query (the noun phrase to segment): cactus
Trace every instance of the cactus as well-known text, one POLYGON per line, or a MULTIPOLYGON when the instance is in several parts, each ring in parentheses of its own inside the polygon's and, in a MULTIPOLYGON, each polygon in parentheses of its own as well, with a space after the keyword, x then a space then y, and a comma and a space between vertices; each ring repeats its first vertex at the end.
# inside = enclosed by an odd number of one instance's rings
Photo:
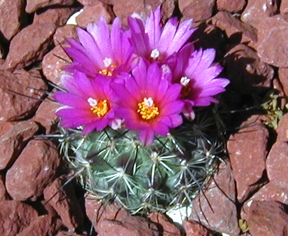
POLYGON ((63 105, 56 113, 61 119, 59 124, 61 149, 72 169, 74 169, 85 189, 94 195, 96 199, 116 202, 132 213, 145 213, 153 211, 164 212, 179 207, 190 205, 193 199, 214 172, 221 154, 225 149, 222 134, 218 130, 219 121, 210 104, 217 103, 216 95, 224 91, 229 82, 226 78, 218 78, 223 68, 217 63, 213 63, 216 53, 215 49, 195 50, 193 43, 187 41, 196 29, 191 27, 192 20, 187 20, 178 24, 176 18, 169 19, 165 25, 161 26, 161 12, 159 7, 145 20, 134 14, 128 20, 128 28, 123 28, 119 18, 115 19, 110 28, 102 17, 98 23, 89 24, 86 31, 78 27, 79 42, 73 39, 68 39, 69 47, 64 49, 73 62, 66 67, 61 80, 63 89, 52 94, 55 101, 63 105))
POLYGON ((139 140, 136 132, 122 128, 121 130, 114 130, 108 127, 100 132, 93 132, 83 136, 80 130, 62 130, 61 149, 70 164, 70 168, 74 169, 79 175, 79 179, 86 190, 94 195, 96 199, 116 202, 132 213, 146 213, 154 211, 166 212, 170 209, 190 205, 192 200, 198 193, 216 169, 218 161, 225 149, 222 137, 215 134, 215 121, 212 116, 207 117, 207 109, 197 111, 197 119, 190 121, 186 120, 182 125, 174 129, 165 137, 158 135, 150 146, 143 146, 139 140))

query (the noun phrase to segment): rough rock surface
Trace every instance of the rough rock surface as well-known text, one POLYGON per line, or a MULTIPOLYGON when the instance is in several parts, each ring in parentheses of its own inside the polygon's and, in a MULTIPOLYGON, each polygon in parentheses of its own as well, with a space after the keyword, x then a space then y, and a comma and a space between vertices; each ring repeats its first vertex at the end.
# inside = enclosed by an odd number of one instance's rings
POLYGON ((227 48, 228 49, 224 59, 227 66, 227 73, 231 79, 231 82, 235 88, 243 93, 259 92, 263 92, 263 90, 267 90, 270 86, 271 82, 274 77, 274 71, 272 67, 261 61, 257 54, 253 49, 248 46, 244 44, 236 44, 238 45, 233 45, 227 48))
POLYGON ((1 155, 0 164, 0 170, 6 169, 6 168, 11 166, 23 149, 29 140, 32 139, 34 134, 38 131, 39 127, 35 122, 31 121, 23 121, 19 122, 13 126, 13 125, 7 122, 2 121, 0 124, 0 151, 1 155))
POLYGON ((205 0, 201 1, 187 0, 179 0, 179 8, 182 13, 184 17, 184 19, 189 19, 191 18, 196 22, 205 20, 211 17, 212 16, 213 8, 215 5, 215 0, 205 0))
POLYGON ((64 225, 68 228, 69 232, 73 232, 77 229, 82 229, 84 224, 84 219, 83 212, 81 208, 78 200, 75 195, 75 191, 72 185, 65 183, 68 179, 63 175, 55 180, 52 184, 45 188, 44 193, 44 199, 51 205, 61 218, 64 225))
POLYGON ((46 235, 55 235, 59 230, 62 224, 61 220, 57 218, 54 218, 48 215, 44 215, 40 216, 31 222, 30 225, 23 230, 19 233, 18 232, 17 236, 37 235, 39 236, 46 235))
POLYGON ((287 142, 288 142, 288 114, 285 114, 280 120, 278 124, 277 131, 277 141, 282 142, 280 141, 287 142))
POLYGON ((11 197, 15 200, 20 201, 24 201, 29 199, 35 201, 42 194, 45 187, 55 178, 56 172, 60 165, 60 158, 58 153, 57 148, 51 141, 47 140, 31 140, 24 149, 19 156, 12 166, 7 172, 6 177, 6 185, 7 191, 11 197))
POLYGON ((287 55, 288 48, 288 44, 282 42, 286 42, 288 35, 288 22, 280 16, 276 15, 277 16, 270 17, 265 20, 259 23, 259 28, 261 28, 261 32, 258 32, 257 52, 262 61, 277 67, 288 67, 288 53, 287 55))
POLYGON ((203 193, 201 193, 194 199, 192 204, 193 206, 192 212, 188 219, 198 222, 210 229, 214 230, 216 229, 221 232, 233 235, 237 235, 239 232, 237 217, 235 189, 235 185, 230 164, 229 162, 225 163, 220 164, 218 172, 211 181, 203 193), (210 204, 214 201, 213 205, 210 204))
POLYGON ((185 230, 187 236, 189 235, 205 236, 211 236, 213 235, 207 228, 200 224, 196 222, 185 220, 183 223, 185 230))
POLYGON ((63 67, 64 69, 65 65, 68 65, 71 60, 70 59, 64 51, 63 46, 59 45, 55 46, 50 52, 45 55, 42 62, 43 73, 48 80, 52 82, 56 85, 59 85, 61 76, 63 73, 63 67))
POLYGON ((181 236, 181 232, 179 228, 172 222, 168 218, 168 217, 163 214, 154 212, 150 214, 149 214, 148 218, 154 223, 155 223, 158 228, 160 234, 161 232, 163 236, 181 236))
POLYGON ((2 0, 0 4, 0 11, 1 19, 6 19, 0 21, 0 31, 3 36, 6 40, 11 40, 14 35, 20 31, 22 22, 21 21, 25 20, 24 11, 25 4, 25 0, 16 0, 12 1, 8 0, 2 0), (5 23, 9 21, 9 24, 5 23))
POLYGON ((239 19, 227 12, 223 11, 219 11, 216 15, 211 18, 211 20, 212 24, 226 32, 227 37, 235 43, 243 43, 256 42, 257 40, 257 32, 255 28, 254 28, 250 25, 240 21, 239 19))
POLYGON ((236 0, 238 1, 230 0, 218 0, 216 1, 217 9, 221 11, 225 11, 232 12, 232 13, 239 12, 243 9, 246 4, 246 0, 236 0))
POLYGON ((50 6, 60 5, 63 6, 69 6, 73 4, 74 2, 74 0, 27 0, 26 7, 25 9, 27 13, 32 13, 39 9, 44 8, 50 6))
POLYGON ((39 13, 36 12, 33 20, 33 24, 54 24, 58 26, 62 26, 66 24, 67 21, 72 14, 80 8, 64 7, 62 8, 48 9, 43 12, 39 13))
POLYGON ((279 141, 275 143, 274 143, 268 155, 266 163, 267 174, 271 184, 272 183, 273 183, 279 186, 283 187, 287 186, 287 182, 288 174, 287 170, 282 167, 287 164, 288 158, 288 146, 287 142, 279 141))
POLYGON ((162 20, 164 21, 169 17, 171 16, 174 10, 175 6, 175 4, 173 0, 148 0, 144 2, 143 0, 128 1, 124 0, 116 0, 114 3, 113 10, 116 16, 120 17, 121 21, 122 20, 123 24, 127 24, 127 17, 133 13, 134 12, 136 12, 143 17, 145 17, 154 9, 161 4, 162 4, 163 13, 162 16, 162 20))
POLYGON ((26 27, 19 32, 12 40, 10 45, 10 49, 4 64, 2 68, 11 70, 24 68, 30 65, 34 62, 41 60, 46 52, 47 52, 52 41, 53 34, 55 33, 56 27, 54 24, 33 24, 26 27))
POLYGON ((249 230, 251 234, 257 236, 257 235, 266 236, 276 235, 283 236, 287 235, 288 229, 288 215, 284 205, 280 203, 275 202, 271 201, 254 201, 251 206, 249 214, 247 220, 249 226, 249 230))
POLYGON ((110 23, 112 22, 113 17, 113 13, 110 7, 100 2, 96 2, 96 3, 92 5, 88 5, 84 6, 83 10, 80 15, 76 18, 77 25, 78 25, 81 27, 86 28, 88 23, 95 22, 96 22, 101 18, 99 17, 104 17, 107 22, 110 23))
POLYGON ((8 236, 15 235, 20 232, 25 228, 33 221, 38 217, 38 214, 36 210, 35 210, 30 206, 26 204, 20 202, 14 201, 1 201, 0 204, 0 223, 1 221, 0 228, 0 234, 3 236, 8 236))
POLYGON ((34 117, 33 116, 33 120, 46 130, 43 132, 46 134, 50 134, 54 132, 57 128, 57 121, 60 119, 56 116, 56 112, 59 107, 59 104, 46 100, 44 100, 39 107, 34 117))
POLYGON ((144 218, 137 216, 132 216, 127 212, 119 207, 113 204, 105 204, 98 202, 89 194, 85 199, 85 204, 86 212, 88 217, 92 223, 98 236, 114 236, 116 231, 118 235, 145 236, 152 236, 155 234, 152 232, 157 232, 157 226, 152 223, 148 224, 148 221, 144 218))
POLYGON ((256 118, 258 117, 252 117, 241 125, 242 128, 234 135, 230 136, 227 146, 233 171, 233 175, 235 179, 237 188, 237 198, 239 202, 245 201, 255 189, 259 188, 259 184, 257 183, 263 176, 265 169, 265 164, 267 152, 266 148, 268 140, 268 132, 264 125, 256 118), (245 175, 242 174, 244 171, 245 175))
MULTIPOLYGON (((248 0, 245 9, 241 15, 241 20, 248 23, 253 26, 257 27, 258 29, 258 24, 265 19, 264 22, 269 17, 275 15, 279 7, 279 2, 281 1, 273 0, 260 0, 254 1, 256 0, 248 0)), ((284 1, 283 1, 281 2, 286 2, 284 1)))
POLYGON ((23 119, 28 118, 33 114, 41 102, 41 100, 45 95, 47 89, 47 85, 42 79, 39 71, 35 70, 32 70, 28 72, 24 70, 18 70, 13 73, 6 71, 0 70, 1 83, 0 84, 0 119, 6 121, 15 121, 23 119))

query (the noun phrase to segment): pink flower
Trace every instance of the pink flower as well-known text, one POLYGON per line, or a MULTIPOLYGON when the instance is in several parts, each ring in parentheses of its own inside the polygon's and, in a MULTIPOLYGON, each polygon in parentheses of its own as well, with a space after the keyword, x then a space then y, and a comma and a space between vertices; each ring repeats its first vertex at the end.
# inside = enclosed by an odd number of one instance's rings
POLYGON ((126 79, 124 84, 113 84, 113 88, 117 95, 119 100, 117 102, 117 116, 124 119, 124 124, 128 129, 139 131, 139 139, 144 145, 148 145, 153 142, 155 134, 166 136, 168 133, 170 128, 176 127, 182 124, 182 117, 180 113, 183 107, 183 103, 179 99, 181 88, 180 84, 173 84, 169 82, 169 73, 162 75, 162 71, 157 63, 147 64, 141 59, 139 63, 135 69, 133 69, 131 77, 126 79))
POLYGON ((216 77, 222 72, 222 67, 217 63, 213 63, 215 56, 215 49, 210 49, 194 51, 193 46, 188 44, 176 54, 167 59, 167 63, 171 68, 172 73, 173 71, 173 82, 181 84, 182 88, 181 93, 181 97, 185 104, 183 109, 183 113, 187 119, 193 120, 195 116, 193 109, 193 107, 198 107, 209 106, 212 102, 216 103, 218 101, 214 96, 225 91, 225 87, 229 84, 229 80, 225 78, 220 78, 216 77))
POLYGON ((73 77, 66 74, 62 76, 61 81, 66 91, 59 91, 54 94, 54 99, 64 106, 59 109, 56 114, 61 118, 60 125, 65 128, 76 128, 83 125, 83 134, 87 134, 95 130, 99 131, 104 129, 108 125, 112 125, 115 120, 114 106, 115 104, 115 96, 110 87, 111 80, 106 80, 108 79, 101 75, 96 75, 95 79, 91 80, 85 74, 76 71, 73 77))
POLYGON ((128 17, 128 24, 130 28, 131 34, 131 43, 135 48, 138 56, 144 57, 152 61, 162 61, 170 55, 179 51, 179 50, 190 37, 196 29, 191 29, 192 20, 187 20, 181 23, 178 22, 177 18, 170 18, 164 26, 161 25, 161 16, 160 7, 157 7, 155 11, 150 14, 150 15, 145 22, 139 15, 135 14, 134 17, 128 17))
POLYGON ((67 40, 71 47, 65 48, 65 52, 73 59, 73 63, 65 68, 68 72, 80 71, 86 74, 88 77, 93 78, 96 74, 100 74, 108 76, 117 75, 123 72, 130 72, 136 62, 132 47, 128 39, 128 32, 122 29, 119 17, 114 20, 110 31, 107 23, 104 18, 101 18, 98 23, 89 23, 86 31, 78 27, 77 30, 79 42, 71 38, 67 40))

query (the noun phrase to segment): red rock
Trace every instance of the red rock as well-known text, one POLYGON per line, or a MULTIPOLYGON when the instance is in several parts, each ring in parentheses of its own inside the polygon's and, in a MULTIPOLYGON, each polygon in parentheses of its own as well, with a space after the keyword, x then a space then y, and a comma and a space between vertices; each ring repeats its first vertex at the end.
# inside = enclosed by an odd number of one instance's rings
POLYGON ((37 124, 35 122, 31 121, 20 121, 22 122, 17 122, 15 125, 11 126, 11 124, 6 122, 1 122, 0 141, 1 142, 0 149, 1 154, 0 163, 0 169, 2 170, 6 168, 11 166, 23 149, 27 143, 39 129, 37 124))
POLYGON ((12 166, 7 172, 6 177, 6 187, 9 194, 14 200, 23 201, 30 199, 30 200, 34 201, 42 194, 44 189, 55 177, 56 172, 60 164, 60 158, 55 144, 48 140, 31 140, 24 149, 19 156, 12 166))
POLYGON ((87 236, 87 235, 91 236, 89 234, 90 232, 89 230, 89 233, 85 232, 82 234, 75 233, 71 232, 63 231, 59 231, 56 236, 87 236))
POLYGON ((237 43, 241 42, 242 43, 256 42, 257 40, 257 36, 256 29, 251 26, 251 25, 241 22, 238 18, 234 17, 231 13, 222 11, 219 11, 216 15, 211 18, 211 20, 212 24, 224 31, 229 39, 234 42, 237 43))
POLYGON ((254 201, 251 205, 249 215, 247 221, 251 235, 271 236, 272 235, 282 236, 286 236, 288 231, 288 215, 283 205, 279 203, 271 201, 272 202, 260 201, 254 201))
POLYGON ((42 99, 46 93, 44 92, 48 89, 46 83, 42 80, 40 72, 36 70, 32 70, 28 72, 23 70, 18 70, 13 73, 6 71, 0 71, 0 75, 2 83, 0 83, 0 119, 6 121, 12 121, 21 120, 30 117, 35 111, 41 102, 41 98, 42 99))
POLYGON ((196 222, 185 220, 183 223, 185 230, 187 236, 212 236, 213 234, 206 228, 202 225, 196 222))
POLYGON ((117 0, 77 0, 79 3, 85 6, 86 5, 94 5, 98 3, 99 1, 109 5, 113 5, 113 2, 117 0))
POLYGON ((4 182, 5 182, 4 176, 2 175, 0 175, 0 202, 4 200, 8 200, 8 197, 4 182))
POLYGON ((183 19, 187 19, 192 18, 194 22, 201 21, 203 21, 211 17, 213 12, 213 9, 215 5, 215 0, 203 0, 199 1, 191 0, 178 0, 179 8, 183 16, 183 19))
POLYGON ((56 6, 54 5, 61 6, 69 6, 73 4, 74 2, 74 0, 26 0, 26 7, 25 9, 27 13, 32 13, 41 8, 43 8, 51 6, 56 6))
POLYGON ((44 127, 45 129, 45 133, 48 134, 53 133, 51 132, 56 131, 57 127, 57 124, 59 120, 59 119, 56 114, 56 110, 60 107, 60 105, 53 102, 44 100, 39 107, 34 117, 33 116, 33 120, 41 125, 41 127, 44 127))
POLYGON ((17 236, 38 235, 36 236, 47 235, 54 235, 57 233, 61 226, 61 220, 56 218, 54 218, 48 215, 44 215, 40 216, 30 223, 31 224, 19 233, 18 232, 17 236))
POLYGON ((235 202, 236 202, 235 195, 235 185, 230 164, 228 160, 226 162, 219 165, 218 171, 210 182, 204 190, 193 200, 192 205, 193 209, 191 214, 187 219, 201 223, 204 226, 214 231, 234 235, 238 235, 239 233, 237 213, 235 202))
POLYGON ((53 37, 53 41, 55 45, 59 45, 59 44, 63 46, 67 45, 66 40, 66 38, 72 38, 76 39, 78 38, 76 30, 77 26, 75 25, 65 25, 65 26, 57 28, 57 29, 53 37))
POLYGON ((85 28, 87 27, 88 23, 94 22, 98 22, 101 17, 104 17, 107 22, 110 23, 112 22, 112 18, 113 14, 111 9, 109 6, 102 3, 98 1, 93 5, 85 5, 82 12, 81 12, 79 16, 77 16, 76 21, 78 26, 85 28))
POLYGON ((1 18, 0 25, 0 29, 1 35, 3 35, 5 39, 10 41, 14 35, 19 32, 21 28, 21 24, 24 20, 25 18, 23 9, 25 5, 25 0, 17 0, 13 1, 9 0, 2 0, 0 6, 0 14, 1 18), (6 23, 9 22, 9 24, 6 23))
POLYGON ((288 13, 288 1, 283 0, 282 2, 281 0, 280 8, 280 12, 281 14, 288 13))
POLYGON ((217 9, 221 11, 221 10, 231 12, 233 13, 242 11, 242 10, 246 4, 246 0, 236 0, 238 1, 230 0, 218 0, 216 1, 217 9))
MULTIPOLYGON (((261 21, 265 22, 266 18, 267 18, 276 14, 279 7, 279 1, 275 0, 256 0, 258 1, 252 0, 248 0, 248 2, 241 16, 241 20, 257 28, 258 28, 257 24, 261 22, 261 21)), ((261 30, 261 28, 258 29, 261 30)))
POLYGON ((62 46, 58 45, 52 50, 44 56, 42 63, 43 74, 44 74, 47 79, 57 85, 59 85, 61 76, 64 73, 63 68, 64 66, 69 64, 71 61, 70 59, 64 51, 62 46))
POLYGON ((250 194, 258 188, 259 188, 259 184, 256 184, 263 176, 265 169, 265 163, 267 152, 266 148, 268 140, 268 132, 266 128, 261 121, 257 120, 257 117, 253 116, 246 121, 240 126, 244 128, 242 128, 235 134, 230 137, 228 141, 227 146, 232 167, 233 171, 233 175, 235 179, 237 188, 237 198, 239 202, 245 201, 250 194))
POLYGON ((54 24, 58 26, 62 26, 66 24, 67 21, 72 14, 78 10, 78 8, 72 8, 65 7, 61 8, 54 8, 48 9, 43 12, 39 13, 36 12, 34 15, 33 22, 33 24, 54 24))
POLYGON ((69 232, 73 232, 77 229, 82 228, 84 224, 84 220, 83 211, 79 204, 79 202, 75 195, 75 190, 71 184, 64 184, 68 180, 66 176, 61 176, 55 180, 52 184, 45 188, 44 193, 44 198, 55 210, 61 218, 64 225, 68 228, 69 232))
POLYGON ((0 228, 0 235, 3 236, 8 236, 15 235, 26 227, 34 220, 38 217, 38 213, 30 206, 26 204, 20 202, 14 201, 3 201, 1 202, 0 203, 0 223, 1 221, 0 228))
POLYGON ((169 17, 171 17, 175 8, 175 1, 173 0, 145 0, 147 1, 139 0, 130 1, 122 0, 118 0, 114 2, 113 10, 116 16, 120 17, 120 18, 125 26, 127 23, 127 17, 131 15, 132 13, 136 12, 145 18, 147 16, 160 5, 162 6, 161 8, 162 12, 161 13, 163 23, 169 17))
POLYGON ((286 43, 288 35, 288 22, 283 19, 280 15, 276 15, 276 16, 268 18, 258 24, 259 31, 258 32, 257 52, 258 56, 260 57, 262 61, 277 67, 288 67, 288 53, 287 55, 288 48, 288 44, 286 43))
POLYGON ((117 232, 117 235, 142 236, 158 235, 157 231, 157 227, 152 223, 148 223, 146 219, 138 216, 132 216, 122 208, 113 204, 108 204, 102 203, 96 200, 91 195, 87 195, 85 199, 85 203, 86 213, 89 219, 92 223, 98 236, 115 236, 115 232, 117 232))
POLYGON ((179 228, 167 218, 168 217, 160 213, 152 212, 154 213, 149 214, 148 218, 154 223, 161 229, 161 235, 166 236, 181 236, 181 232, 179 228))
POLYGON ((271 87, 271 82, 274 76, 274 69, 270 66, 265 63, 263 63, 257 55, 256 52, 249 47, 243 44, 239 44, 229 49, 224 58, 225 62, 225 68, 227 71, 227 77, 230 78, 232 86, 243 93, 251 94, 249 93, 253 92, 261 93, 271 87))
POLYGON ((247 220, 248 216, 246 215, 249 214, 251 205, 253 201, 274 201, 282 203, 286 205, 288 205, 288 186, 282 187, 274 183, 268 183, 262 187, 248 200, 243 204, 241 211, 241 218, 247 220))
POLYGON ((33 24, 28 26, 23 29, 13 38, 11 42, 9 51, 5 62, 3 65, 3 69, 7 69, 12 70, 21 68, 26 67, 30 65, 34 62, 41 60, 46 52, 48 51, 49 47, 52 42, 52 38, 57 26, 53 24, 33 24))
POLYGON ((288 76, 288 68, 282 67, 278 69, 278 73, 279 79, 283 87, 284 92, 287 97, 288 95, 288 78, 287 80, 288 76))
POLYGON ((278 124, 277 131, 277 141, 279 141, 288 142, 288 114, 286 113, 280 120, 278 124))
POLYGON ((287 187, 288 171, 284 168, 283 167, 287 165, 288 159, 288 145, 287 143, 282 141, 277 141, 279 142, 274 143, 269 153, 267 158, 266 163, 267 174, 270 181, 270 182, 282 187, 287 187))

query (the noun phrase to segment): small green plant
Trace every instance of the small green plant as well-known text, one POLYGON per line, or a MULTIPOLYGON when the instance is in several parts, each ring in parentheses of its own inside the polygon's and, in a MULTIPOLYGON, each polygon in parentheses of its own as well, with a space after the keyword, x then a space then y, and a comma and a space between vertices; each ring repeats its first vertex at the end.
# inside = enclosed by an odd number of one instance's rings
POLYGON ((270 127, 276 129, 279 121, 282 117, 287 111, 288 108, 286 103, 285 108, 281 108, 281 104, 283 100, 283 97, 282 97, 277 93, 274 91, 270 91, 266 96, 267 99, 268 100, 261 104, 261 107, 265 112, 268 118, 268 120, 264 121, 264 125, 265 124, 270 127))

